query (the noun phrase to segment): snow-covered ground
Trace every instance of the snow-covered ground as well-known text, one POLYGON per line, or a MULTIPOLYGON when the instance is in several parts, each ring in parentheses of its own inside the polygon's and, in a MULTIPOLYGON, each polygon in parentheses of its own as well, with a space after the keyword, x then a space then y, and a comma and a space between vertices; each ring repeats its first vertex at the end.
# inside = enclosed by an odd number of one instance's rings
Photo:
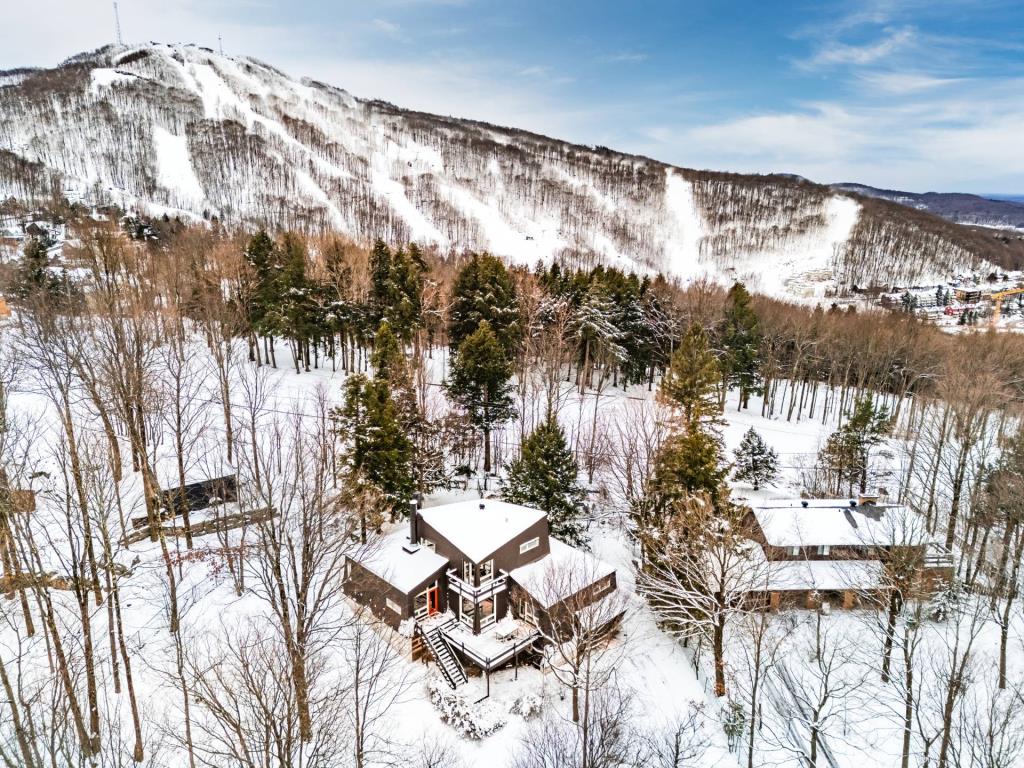
MULTIPOLYGON (((722 727, 726 703, 710 694, 706 651, 695 671, 693 653, 660 629, 652 613, 634 592, 632 554, 608 468, 598 467, 590 487, 607 492, 608 501, 599 501, 590 532, 594 553, 617 568, 620 588, 628 596, 629 610, 620 636, 614 641, 621 652, 614 676, 615 686, 630 697, 633 716, 647 730, 656 730, 697 712, 697 723, 708 745, 701 766, 731 766, 746 755, 730 755, 722 727)), ((462 740, 440 717, 427 692, 433 668, 404 659, 394 672, 401 690, 386 719, 389 736, 407 746, 443 742, 468 765, 503 767, 524 744, 532 722, 510 711, 518 699, 539 696, 543 711, 567 717, 571 706, 566 690, 551 674, 528 667, 494 673, 485 706, 506 725, 481 741, 462 740)), ((827 725, 827 748, 838 766, 892 766, 898 758, 901 734, 892 722, 899 701, 877 678, 879 643, 873 611, 854 611, 822 618, 829 640, 839 649, 842 675, 859 683, 827 725)), ((132 572, 122 585, 124 618, 146 730, 152 739, 181 724, 180 694, 174 681, 174 646, 167 630, 166 585, 158 546, 145 541, 119 552, 118 559, 132 572)), ((265 602, 249 591, 239 597, 222 561, 209 550, 216 542, 199 541, 195 554, 180 563, 179 601, 182 606, 182 637, 193 646, 215 648, 246 627, 267 627, 272 620, 265 602)), ((737 486, 736 495, 749 500, 790 497, 800 492, 800 470, 811 462, 835 423, 808 419, 762 418, 760 400, 752 397, 748 411, 738 411, 734 393, 726 403, 723 437, 730 453, 751 426, 780 454, 781 475, 778 483, 757 492, 737 486)), ((595 430, 608 441, 606 453, 625 451, 623 424, 654 419, 658 411, 645 385, 581 395, 567 382, 559 414, 571 442, 585 448, 595 430)), ((298 375, 288 367, 289 352, 283 344, 276 351, 280 369, 261 369, 269 395, 260 410, 266 419, 312 418, 319 393, 338 403, 345 374, 325 368, 298 375)), ((196 344, 191 365, 206 379, 194 402, 208 405, 190 479, 231 471, 222 454, 222 428, 205 347, 196 344)), ((38 460, 54 471, 59 428, 32 372, 26 371, 11 395, 11 410, 21 422, 36 420, 38 460)), ((755 765, 802 765, 800 756, 786 737, 792 718, 784 691, 767 694, 755 765)), ((819 623, 815 613, 793 610, 776 617, 776 626, 785 629, 780 655, 797 686, 806 680, 819 623)), ((49 479, 35 480, 41 492, 34 524, 61 536, 55 471, 49 479)), ((0 632, 3 652, 37 665, 38 675, 45 675, 46 647, 40 634, 18 646, 8 624, 0 632)), ((172 443, 165 439, 157 443, 157 471, 164 486, 177 484, 172 443)), ((437 350, 432 361, 430 397, 436 407, 441 403, 445 356, 437 350)), ((126 704, 109 690, 109 670, 104 666, 105 716, 121 716, 128 733, 126 704)), ((127 515, 140 514, 139 481, 131 475, 120 485, 127 515)), ((742 677, 742 637, 738 632, 729 648, 730 673, 742 677)), ((524 425, 510 425, 499 442, 507 462, 524 425)), ((181 750, 165 738, 160 765, 184 766, 181 750)), ((101 438, 100 428, 84 407, 76 416, 83 434, 101 438)), ((428 505, 479 495, 472 485, 468 492, 441 491, 426 500, 428 505)), ((474 702, 487 692, 484 678, 475 677, 459 691, 474 702)), ((1022 668, 1019 620, 1013 626, 1012 672, 1022 668)), ((107 609, 93 607, 95 637, 105 637, 107 609)), ((236 394, 255 373, 244 361, 236 368, 236 394)), ((897 465, 902 453, 895 439, 883 460, 897 465)), ((523 413, 526 430, 537 422, 539 411, 528 408, 523 413)), ((937 624, 929 641, 937 648, 947 627, 937 624)), ((340 618, 349 614, 352 606, 339 598, 334 608, 340 618)), ((9 622, 18 620, 12 603, 0 608, 9 622)), ((984 648, 993 649, 992 626, 985 626, 984 648)))

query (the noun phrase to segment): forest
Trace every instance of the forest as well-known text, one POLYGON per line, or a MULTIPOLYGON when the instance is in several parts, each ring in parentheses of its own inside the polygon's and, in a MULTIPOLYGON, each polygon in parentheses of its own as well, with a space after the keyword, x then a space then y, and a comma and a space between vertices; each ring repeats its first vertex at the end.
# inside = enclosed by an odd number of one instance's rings
POLYGON ((994 332, 946 333, 909 315, 794 305, 750 293, 747 288, 561 262, 514 267, 483 251, 451 253, 394 238, 363 245, 342 235, 188 225, 171 218, 99 217, 64 211, 71 231, 56 264, 43 237, 27 237, 0 275, 13 314, 0 324, 0 685, 0 761, 9 766, 450 766, 478 764, 490 750, 517 768, 841 764, 872 748, 878 765, 1008 768, 1024 760, 1024 614, 1018 597, 1024 550, 1023 338, 994 332), (346 557, 401 524, 411 502, 459 493, 497 496, 547 510, 553 536, 602 553, 621 552, 620 578, 636 586, 624 639, 586 647, 569 683, 556 674, 537 714, 517 699, 517 729, 497 748, 486 734, 414 739, 408 723, 423 717, 420 671, 340 595, 346 557), (742 598, 750 577, 749 506, 775 485, 805 499, 879 493, 910 508, 953 569, 947 583, 926 588, 914 575, 921 563, 888 561, 882 589, 842 616, 798 608, 774 612, 742 598), (664 720, 623 681, 646 664, 683 659, 657 671, 680 691, 695 687, 695 705, 664 720), (173 501, 191 482, 227 476, 237 479, 238 502, 221 501, 194 519, 173 501), (582 713, 564 709, 565 684, 589 704, 582 713))

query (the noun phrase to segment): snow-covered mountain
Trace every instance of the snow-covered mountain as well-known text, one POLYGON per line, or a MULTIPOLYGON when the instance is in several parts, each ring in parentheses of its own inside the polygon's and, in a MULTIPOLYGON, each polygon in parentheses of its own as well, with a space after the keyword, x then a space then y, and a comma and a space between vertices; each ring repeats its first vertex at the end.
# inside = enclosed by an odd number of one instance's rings
POLYGON ((72 58, 56 69, 0 72, 0 194, 28 198, 61 194, 111 200, 127 207, 219 218, 224 222, 343 231, 357 238, 417 241, 444 249, 486 249, 523 264, 560 257, 691 277, 740 278, 764 292, 811 295, 831 285, 908 284, 969 269, 984 255, 953 225, 923 213, 786 176, 746 176, 675 168, 650 159, 570 144, 519 130, 399 109, 387 103, 363 100, 321 82, 294 79, 261 61, 219 55, 203 47, 154 45, 107 48, 72 58))
POLYGON ((929 192, 919 193, 882 189, 853 183, 832 184, 835 189, 856 193, 863 196, 886 199, 940 216, 956 223, 1010 229, 1024 230, 1024 200, 1011 197, 1000 199, 970 194, 929 192))

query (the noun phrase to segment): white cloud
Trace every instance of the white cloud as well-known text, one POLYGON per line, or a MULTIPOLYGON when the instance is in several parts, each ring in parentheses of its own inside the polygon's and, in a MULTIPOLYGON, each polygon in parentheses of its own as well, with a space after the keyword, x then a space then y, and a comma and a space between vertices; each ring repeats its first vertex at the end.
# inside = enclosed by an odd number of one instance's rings
POLYGON ((375 18, 370 22, 374 28, 388 36, 397 39, 402 37, 402 31, 401 26, 393 22, 380 18, 375 18))
POLYGON ((631 52, 619 52, 598 57, 598 61, 604 63, 635 63, 645 61, 650 58, 648 54, 631 52))
POLYGON ((909 94, 940 89, 944 87, 957 85, 966 82, 969 78, 938 77, 926 74, 909 72, 868 72, 856 75, 859 82, 868 89, 893 95, 909 94))
POLYGON ((699 166, 755 172, 783 171, 797 173, 820 182, 857 181, 879 186, 917 190, 951 189, 950 179, 967 190, 992 191, 1001 182, 1024 178, 1024 143, 1020 139, 1024 116, 1024 104, 1010 96, 1024 90, 1024 79, 982 84, 976 82, 944 83, 956 92, 935 95, 926 87, 914 98, 867 100, 855 103, 826 102, 802 105, 791 111, 748 116, 707 125, 668 130, 663 126, 648 134, 654 149, 673 145, 684 147, 699 166))
POLYGON ((842 65, 864 66, 880 62, 908 49, 917 41, 917 31, 910 26, 896 29, 887 29, 878 40, 858 45, 844 43, 833 39, 823 42, 811 57, 796 63, 801 69, 811 70, 842 65))

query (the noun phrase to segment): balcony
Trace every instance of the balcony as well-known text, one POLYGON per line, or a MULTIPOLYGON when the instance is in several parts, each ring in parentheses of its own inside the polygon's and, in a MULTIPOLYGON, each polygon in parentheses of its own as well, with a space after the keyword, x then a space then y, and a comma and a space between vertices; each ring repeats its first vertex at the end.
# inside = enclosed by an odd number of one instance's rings
POLYGON ((508 574, 502 571, 495 577, 478 587, 465 582, 453 567, 447 571, 448 587, 459 595, 476 603, 489 598, 507 589, 508 574))
POLYGON ((954 558, 952 552, 943 545, 939 543, 934 542, 929 544, 925 552, 923 560, 923 567, 927 569, 952 569, 954 565, 954 558))

